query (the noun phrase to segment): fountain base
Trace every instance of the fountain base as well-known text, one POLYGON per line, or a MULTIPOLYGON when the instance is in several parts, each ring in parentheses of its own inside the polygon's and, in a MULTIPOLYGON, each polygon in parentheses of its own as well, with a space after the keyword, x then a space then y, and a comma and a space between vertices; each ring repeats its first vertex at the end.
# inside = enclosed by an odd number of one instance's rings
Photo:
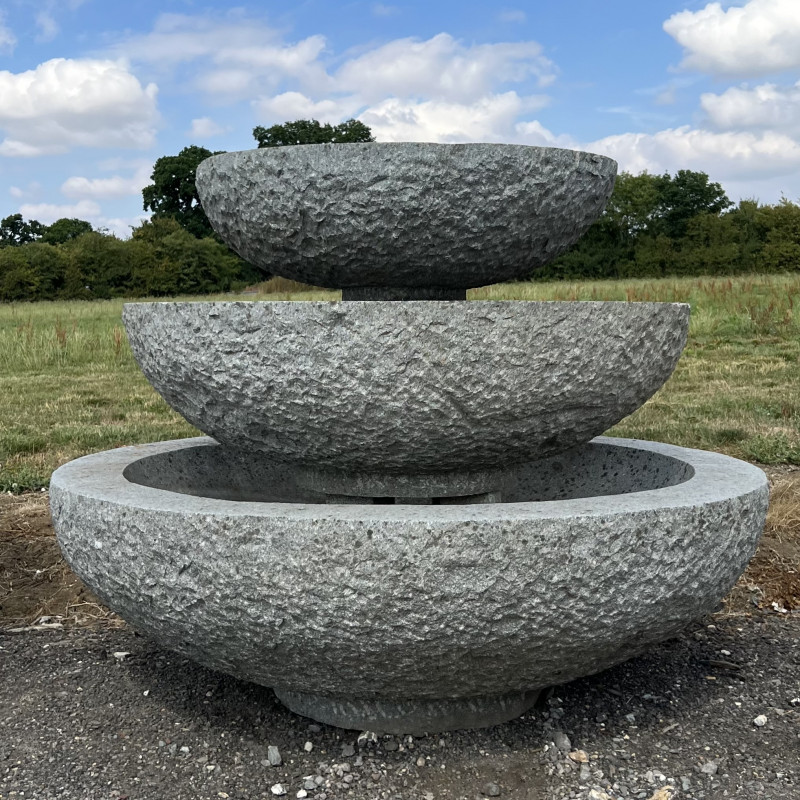
POLYGON ((279 700, 295 713, 340 728, 371 731, 381 734, 401 734, 418 735, 452 730, 482 728, 504 723, 518 717, 534 706, 540 691, 525 691, 493 697, 477 697, 428 700, 393 700, 344 697, 335 698, 286 690, 274 689, 279 700))
POLYGON ((522 713, 539 689, 602 670, 640 653, 714 609, 746 567, 763 528, 768 496, 766 476, 757 467, 722 455, 649 442, 600 438, 569 452, 518 467, 516 483, 499 502, 478 504, 330 504, 325 495, 301 486, 291 469, 200 438, 123 448, 81 458, 56 470, 51 481, 51 506, 57 535, 67 562, 111 609, 164 646, 215 669, 274 688, 294 710, 333 724, 407 733, 494 724, 522 713))

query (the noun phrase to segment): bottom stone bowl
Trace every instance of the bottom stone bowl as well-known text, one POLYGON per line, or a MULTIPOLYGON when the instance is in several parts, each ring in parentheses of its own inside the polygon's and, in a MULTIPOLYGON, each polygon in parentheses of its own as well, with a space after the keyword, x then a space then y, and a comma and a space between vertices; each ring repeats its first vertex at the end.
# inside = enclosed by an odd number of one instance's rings
POLYGON ((58 540, 71 567, 112 609, 163 645, 210 667, 272 688, 291 709, 329 724, 390 733, 415 733, 494 724, 515 717, 534 702, 538 689, 593 673, 629 658, 713 609, 746 567, 763 528, 769 494, 762 470, 723 455, 648 442, 603 438, 556 457, 523 467, 507 502, 483 505, 324 505, 323 497, 297 487, 286 467, 260 462, 203 438, 122 448, 81 458, 56 470, 51 481, 51 503, 58 540))

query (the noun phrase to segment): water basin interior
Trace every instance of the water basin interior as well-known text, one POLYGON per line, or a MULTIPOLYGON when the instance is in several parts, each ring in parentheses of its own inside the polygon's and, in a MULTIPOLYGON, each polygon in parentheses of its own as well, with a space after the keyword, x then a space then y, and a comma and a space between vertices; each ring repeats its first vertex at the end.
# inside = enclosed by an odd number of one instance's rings
MULTIPOLYGON (((625 494, 669 487, 688 481, 694 475, 694 469, 684 461, 660 453, 606 443, 592 442, 559 455, 525 464, 514 469, 515 483, 502 493, 501 502, 540 502, 625 494)), ((124 477, 130 482, 157 489, 194 496, 245 502, 330 503, 326 495, 297 486, 290 467, 261 459, 250 453, 212 444, 194 446, 142 458, 126 467, 124 477)), ((392 498, 376 498, 372 502, 397 502, 392 498)))

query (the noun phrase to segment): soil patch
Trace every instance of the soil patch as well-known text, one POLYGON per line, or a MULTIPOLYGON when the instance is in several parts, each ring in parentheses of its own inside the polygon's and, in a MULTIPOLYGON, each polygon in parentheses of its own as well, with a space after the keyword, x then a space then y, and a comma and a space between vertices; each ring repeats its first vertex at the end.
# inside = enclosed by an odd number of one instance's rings
POLYGON ((63 624, 72 625, 122 623, 114 615, 102 606, 97 599, 64 562, 53 530, 46 492, 17 495, 8 494, 0 495, 0 628, 31 624, 42 618, 59 621, 63 624))

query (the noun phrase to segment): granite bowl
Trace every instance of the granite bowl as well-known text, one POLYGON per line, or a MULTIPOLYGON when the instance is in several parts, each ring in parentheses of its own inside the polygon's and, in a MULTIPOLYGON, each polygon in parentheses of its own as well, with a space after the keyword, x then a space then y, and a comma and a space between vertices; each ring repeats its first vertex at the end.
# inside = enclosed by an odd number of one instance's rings
POLYGON ((767 477, 757 467, 722 455, 642 441, 599 439, 568 454, 525 466, 511 502, 482 505, 326 505, 295 484, 281 465, 258 463, 205 438, 121 448, 87 456, 59 468, 52 476, 50 497, 54 526, 67 562, 104 603, 154 640, 212 668, 274 688, 279 698, 299 714, 342 727, 394 733, 418 733, 495 724, 523 713, 541 689, 601 670, 635 655, 713 610, 743 571, 763 529, 768 497, 767 477))
MULTIPOLYGON (((280 302, 135 303, 125 305, 123 317, 133 351, 145 375, 164 399, 193 425, 226 445, 256 452, 279 462, 361 483, 363 490, 331 489, 342 494, 383 494, 379 486, 364 486, 370 477, 490 471, 555 454, 592 439, 641 406, 669 377, 686 342, 690 309, 686 304, 607 302, 372 302, 280 302)), ((429 494, 470 494, 488 489, 467 483, 459 489, 433 488, 429 494)))
POLYGON ((492 144, 366 143, 305 145, 226 153, 205 159, 197 168, 196 183, 202 206, 215 230, 241 256, 269 273, 325 287, 431 287, 464 289, 525 276, 556 257, 576 241, 602 212, 614 186, 617 165, 612 159, 590 153, 554 148, 492 144))

